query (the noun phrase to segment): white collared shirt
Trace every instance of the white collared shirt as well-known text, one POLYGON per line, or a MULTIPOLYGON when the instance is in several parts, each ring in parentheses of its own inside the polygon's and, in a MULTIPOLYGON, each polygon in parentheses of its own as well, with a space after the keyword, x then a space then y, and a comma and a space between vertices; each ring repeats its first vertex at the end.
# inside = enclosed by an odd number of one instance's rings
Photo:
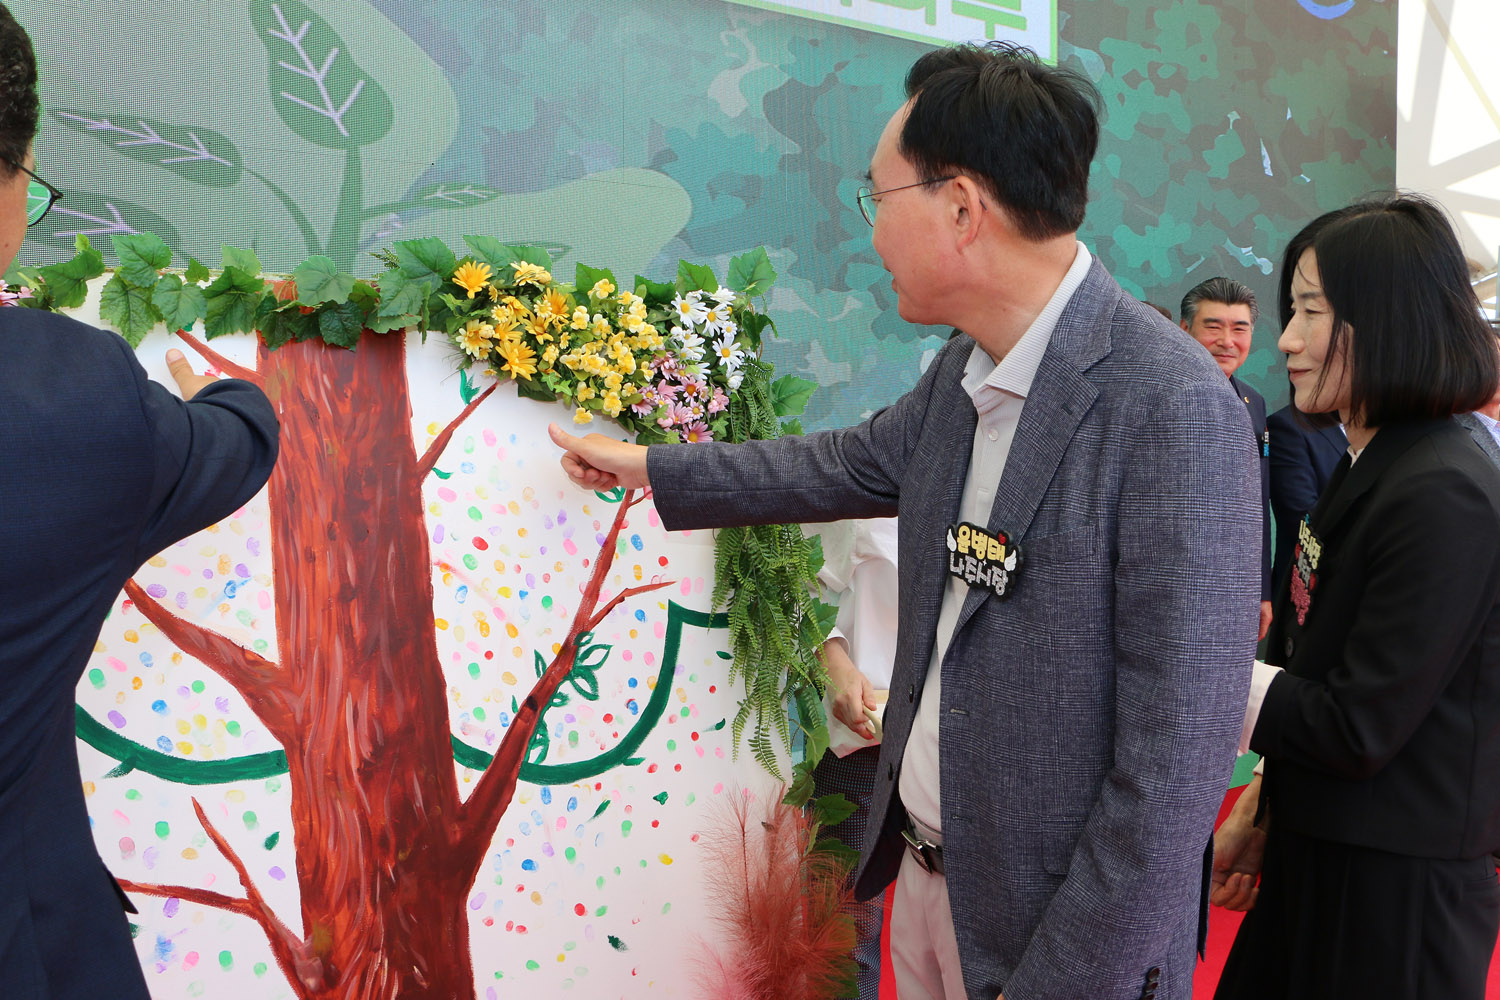
MULTIPOLYGON (((1083 243, 1078 242, 1074 261, 1050 300, 1008 353, 998 363, 976 344, 961 380, 978 414, 969 467, 962 495, 959 520, 986 526, 1025 401, 1058 321, 1092 266, 1093 257, 1083 243)), ((941 694, 941 667, 969 586, 950 576, 942 601, 935 639, 921 698, 904 753, 899 783, 899 797, 912 818, 928 831, 941 832, 939 738, 941 694)), ((941 545, 943 540, 935 537, 926 544, 941 545)))

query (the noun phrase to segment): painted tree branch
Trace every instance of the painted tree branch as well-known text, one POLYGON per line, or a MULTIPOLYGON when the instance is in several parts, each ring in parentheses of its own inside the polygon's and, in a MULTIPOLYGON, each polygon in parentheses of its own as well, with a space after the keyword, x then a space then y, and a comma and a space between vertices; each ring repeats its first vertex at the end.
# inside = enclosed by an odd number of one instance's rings
POLYGON ((310 944, 291 930, 272 910, 253 882, 246 867, 232 847, 211 823, 195 797, 192 801, 195 813, 209 838, 235 870, 246 893, 246 901, 253 910, 251 915, 262 927, 270 943, 273 953, 290 980, 308 990, 316 990, 323 986, 324 971, 322 962, 312 951, 310 944))
POLYGON ((208 346, 186 330, 177 330, 177 336, 205 360, 227 376, 245 380, 264 388, 264 377, 255 370, 231 361, 208 346))
POLYGON ((628 598, 659 589, 670 585, 676 581, 662 581, 636 587, 628 588, 613 598, 595 615, 588 622, 582 630, 584 632, 591 632, 599 626, 618 605, 628 598))
MULTIPOLYGON (((523 758, 544 710, 573 667, 580 635, 593 629, 605 616, 595 612, 602 587, 612 566, 627 512, 646 497, 626 490, 610 529, 601 547, 569 632, 553 659, 519 707, 491 762, 463 807, 458 846, 474 860, 486 849, 495 828, 513 796, 523 758)), ((665 581, 634 589, 637 593, 658 589, 675 581, 665 581)), ((626 591, 611 601, 604 612, 612 611, 631 591, 626 591)))
POLYGON ((419 481, 425 478, 431 471, 457 429, 488 396, 501 384, 497 380, 472 400, 438 435, 417 463, 417 476, 419 481))
POLYGON ((245 698, 257 715, 278 738, 285 734, 291 721, 288 700, 293 693, 286 690, 288 679, 276 664, 214 632, 179 618, 153 598, 132 578, 126 582, 124 590, 143 615, 183 652, 199 660, 226 680, 245 698))
POLYGON ((246 867, 233 849, 208 819, 195 797, 192 802, 196 814, 207 835, 234 868, 247 894, 243 899, 213 891, 177 885, 150 884, 121 880, 120 885, 127 892, 156 897, 174 898, 227 911, 253 919, 261 926, 268 939, 274 955, 299 995, 305 998, 310 991, 322 988, 324 976, 322 962, 314 955, 308 942, 298 936, 278 918, 252 883, 246 867))

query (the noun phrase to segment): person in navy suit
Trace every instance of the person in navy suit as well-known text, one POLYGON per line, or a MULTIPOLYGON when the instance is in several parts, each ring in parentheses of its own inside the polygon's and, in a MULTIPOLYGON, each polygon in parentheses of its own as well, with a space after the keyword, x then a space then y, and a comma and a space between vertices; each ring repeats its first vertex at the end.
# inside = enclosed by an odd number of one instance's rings
MULTIPOLYGON (((146 1000, 148 993, 124 912, 132 908, 97 854, 84 801, 74 728, 74 690, 123 584, 143 562, 168 545, 230 514, 255 494, 268 479, 277 451, 278 422, 266 397, 248 382, 197 377, 179 351, 167 355, 184 400, 149 380, 123 338, 39 309, 0 308, 0 488, 0 996, 17 1000, 146 1000)), ((38 120, 37 71, 29 37, 0 5, 0 270, 10 266, 28 226, 43 216, 59 193, 36 178, 31 147, 38 120)))
POLYGON ((1259 314, 1254 292, 1241 282, 1220 275, 1202 282, 1186 293, 1180 304, 1180 327, 1206 348, 1229 379, 1236 394, 1245 405, 1251 420, 1254 446, 1259 464, 1262 499, 1261 609, 1258 638, 1264 638, 1271 620, 1272 573, 1269 481, 1269 443, 1265 400, 1257 391, 1234 375, 1249 355, 1254 326, 1259 314))
POLYGON ((1269 499, 1276 530, 1273 552, 1273 592, 1279 591, 1286 578, 1299 524, 1312 509, 1348 446, 1344 432, 1337 422, 1315 427, 1299 416, 1292 403, 1267 417, 1269 437, 1269 499))

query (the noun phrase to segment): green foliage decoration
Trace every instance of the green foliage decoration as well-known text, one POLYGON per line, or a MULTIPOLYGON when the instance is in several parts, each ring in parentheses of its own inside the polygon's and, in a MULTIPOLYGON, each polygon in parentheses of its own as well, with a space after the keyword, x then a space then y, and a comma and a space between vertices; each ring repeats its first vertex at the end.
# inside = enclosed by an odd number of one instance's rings
MULTIPOLYGON (((486 362, 490 374, 515 381, 520 395, 573 405, 578 424, 604 415, 633 432, 640 443, 769 440, 792 432, 817 383, 789 375, 772 382, 772 365, 761 358, 765 334, 776 326, 751 300, 764 298, 777 276, 763 248, 731 259, 723 288, 710 267, 683 261, 672 284, 637 277, 623 289, 611 271, 578 264, 572 284, 555 280, 548 250, 469 235, 462 257, 435 238, 404 241, 373 255, 387 267, 373 282, 356 278, 327 256, 313 255, 287 276, 267 277, 255 253, 225 245, 217 275, 191 257, 181 274, 171 271, 173 251, 155 234, 111 235, 119 264, 101 292, 100 316, 135 348, 156 325, 186 332, 200 324, 207 339, 254 332, 269 350, 311 338, 352 351, 366 331, 437 330, 451 337, 462 356, 465 403, 476 395, 466 369, 473 362, 486 362)), ((789 801, 806 806, 811 800, 811 770, 829 745, 821 694, 828 680, 818 653, 837 611, 817 598, 822 545, 792 524, 720 530, 716 544, 714 608, 727 610, 732 654, 729 683, 743 677, 745 691, 731 729, 736 747, 748 725, 755 760, 779 778, 778 749, 793 750, 801 738, 805 759, 796 766, 789 801)), ((89 281, 106 273, 101 254, 80 234, 73 259, 38 269, 15 268, 5 277, 12 289, 25 289, 16 306, 54 310, 82 306, 89 281)), ((582 698, 611 647, 597 643, 581 649, 573 688, 582 698)), ((544 741, 531 755, 546 754, 544 741)))

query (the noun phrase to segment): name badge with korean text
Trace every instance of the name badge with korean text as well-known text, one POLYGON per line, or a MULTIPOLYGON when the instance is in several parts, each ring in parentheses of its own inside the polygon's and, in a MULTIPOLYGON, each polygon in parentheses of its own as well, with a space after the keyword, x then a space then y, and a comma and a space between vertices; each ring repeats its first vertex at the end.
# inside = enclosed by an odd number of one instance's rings
POLYGON ((1014 590, 1018 579, 1021 562, 1021 552, 1010 540, 1006 532, 990 533, 987 529, 966 522, 948 527, 945 540, 948 551, 948 573, 971 587, 979 586, 989 589, 999 598, 1008 597, 1014 590))
POLYGON ((1322 552, 1322 543, 1310 527, 1310 517, 1305 517, 1298 525, 1298 536, 1293 552, 1293 567, 1290 583, 1290 596, 1297 613, 1298 626, 1305 625, 1314 592, 1318 584, 1317 571, 1322 552))

